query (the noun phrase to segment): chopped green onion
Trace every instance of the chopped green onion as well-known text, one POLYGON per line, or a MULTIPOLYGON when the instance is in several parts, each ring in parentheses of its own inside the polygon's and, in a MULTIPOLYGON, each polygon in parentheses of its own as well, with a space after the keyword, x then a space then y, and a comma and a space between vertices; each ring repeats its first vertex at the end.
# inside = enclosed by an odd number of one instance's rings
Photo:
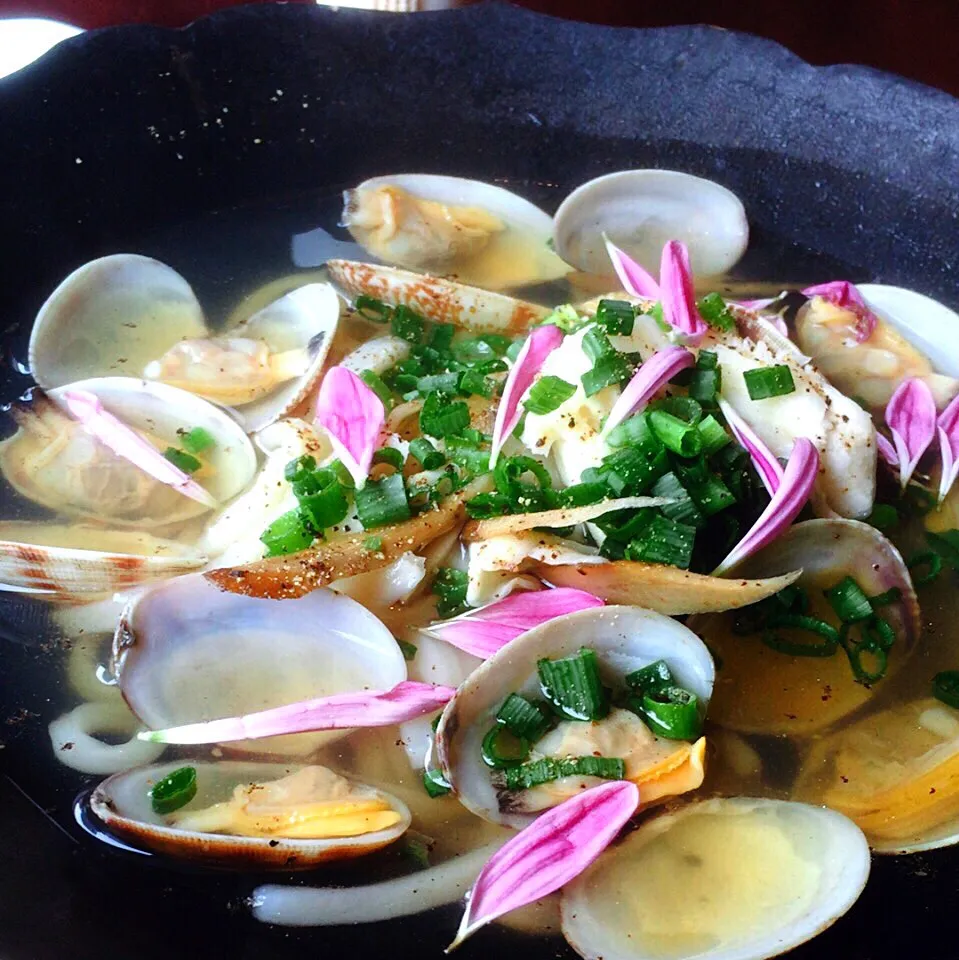
POLYGON ((583 470, 580 478, 585 482, 605 482, 616 497, 642 494, 651 483, 669 469, 669 462, 665 450, 656 442, 656 446, 651 444, 640 447, 628 446, 614 451, 603 459, 600 468, 583 470))
POLYGON ((328 464, 327 469, 333 473, 339 483, 348 489, 352 490, 355 486, 355 482, 351 474, 341 460, 337 459, 328 464))
POLYGON ((216 445, 215 436, 203 427, 195 427, 190 430, 179 434, 183 448, 189 453, 194 454, 198 454, 216 445))
POLYGON ((259 538, 267 548, 267 557, 272 557, 294 553, 307 548, 312 544, 314 537, 313 531, 308 527, 299 509, 295 509, 285 513, 272 522, 259 538))
POLYGON ((306 455, 298 458, 287 463, 284 469, 284 477, 286 481, 292 484, 306 480, 316 469, 317 464, 316 459, 312 456, 306 455))
POLYGON ((537 325, 555 325, 565 333, 571 333, 580 327, 584 322, 584 318, 581 318, 576 309, 572 304, 565 304, 557 307, 537 325))
POLYGON ((601 502, 608 497, 609 490, 605 483, 594 482, 583 482, 567 487, 559 492, 565 507, 576 507, 590 505, 601 502))
POLYGON ((649 689, 673 685, 674 681, 672 673, 666 661, 658 660, 644 667, 636 670, 626 675, 624 679, 627 686, 638 692, 643 692, 649 689))
POLYGON ((456 332, 456 328, 453 324, 438 323, 433 326, 429 346, 441 353, 446 353, 450 352, 453 338, 456 332))
MULTIPOLYGON (((342 522, 349 512, 349 504, 343 488, 331 471, 325 470, 321 473, 327 476, 328 482, 315 492, 302 496, 298 496, 302 517, 314 531, 322 531, 342 522)), ((296 494, 298 484, 293 486, 296 494)), ((313 477, 321 477, 319 472, 313 477)))
POLYGON ((632 416, 615 427, 608 435, 608 442, 611 447, 616 448, 626 446, 640 446, 649 445, 657 449, 662 445, 649 425, 648 414, 644 412, 632 416))
POLYGON ((656 564, 665 564, 688 570, 691 559, 697 529, 692 526, 674 521, 661 514, 655 514, 639 536, 631 540, 626 550, 626 558, 630 560, 656 564))
POLYGON ((586 396, 590 397, 609 386, 619 384, 631 376, 631 367, 626 357, 617 352, 613 352, 598 359, 592 368, 581 376, 581 382, 586 396))
POLYGON ((727 304, 720 294, 711 292, 698 301, 697 306, 700 314, 709 326, 725 332, 733 332, 736 328, 735 319, 727 304))
POLYGON ((408 857, 421 869, 426 869, 430 867, 430 853, 434 842, 430 838, 411 830, 407 830, 403 837, 403 852, 408 857))
POLYGON ((793 657, 830 657, 836 652, 840 638, 839 631, 825 621, 807 615, 786 613, 770 617, 762 636, 763 644, 776 651, 793 657), (808 643, 785 640, 777 636, 773 631, 782 628, 800 630, 822 637, 821 643, 808 643))
POLYGON ((701 513, 706 517, 710 517, 736 504, 736 497, 720 478, 707 472, 705 468, 695 469, 696 465, 688 466, 677 465, 676 471, 681 481, 701 513))
POLYGON ((857 682, 867 685, 877 682, 885 676, 888 664, 887 648, 878 645, 869 639, 865 639, 857 644, 851 643, 848 639, 849 624, 844 624, 839 636, 839 641, 846 654, 855 678, 857 682), (866 666, 865 658, 872 658, 876 666, 871 670, 866 666))
POLYGON ((495 383, 477 370, 465 370, 459 376, 458 390, 466 396, 477 395, 489 398, 493 395, 495 383))
POLYGON ((952 529, 940 533, 926 532, 926 538, 932 550, 936 553, 946 562, 955 569, 959 569, 959 530, 952 529))
POLYGON ((423 785, 428 795, 432 798, 438 798, 446 795, 451 792, 451 786, 440 769, 429 766, 424 770, 423 779, 423 785))
POLYGON ((424 470, 434 470, 440 468, 446 461, 445 455, 436 449, 430 441, 422 436, 410 441, 410 453, 422 466, 424 470))
POLYGON ((625 764, 622 759, 591 756, 557 759, 545 758, 525 763, 504 771, 506 789, 512 791, 526 790, 568 776, 593 777, 612 780, 620 780, 625 778, 625 764))
POLYGON ((392 393, 387 385, 379 375, 371 369, 361 371, 359 377, 374 392, 383 404, 385 409, 388 411, 393 407, 393 400, 392 393))
POLYGON ((695 366, 699 370, 715 370, 719 369, 718 355, 715 351, 705 350, 700 350, 697 356, 695 366))
POLYGON ((632 334, 635 318, 635 308, 627 301, 603 299, 599 301, 595 314, 595 320, 604 327, 608 334, 628 336, 632 334))
POLYGON ((892 529, 896 527, 900 521, 900 517, 896 508, 889 504, 876 503, 870 515, 866 518, 865 522, 884 532, 892 529))
POLYGON ((649 407, 651 411, 659 410, 669 414, 683 421, 691 426, 697 425, 702 418, 703 412, 701 404, 693 398, 686 396, 671 396, 657 401, 649 407))
POLYGON ((497 492, 479 494, 470 499, 466 504, 467 515, 472 519, 482 520, 497 516, 508 515, 511 511, 511 505, 508 497, 497 492))
POLYGON ((937 673, 933 679, 933 695, 942 702, 953 708, 959 709, 959 671, 950 670, 937 673))
POLYGON ((372 464, 386 464, 398 471, 402 470, 404 463, 404 457, 402 453, 399 449, 392 447, 385 446, 376 450, 373 455, 372 464))
POLYGON ((869 597, 871 605, 875 609, 897 602, 902 598, 902 590, 898 587, 893 587, 880 594, 869 597))
POLYGON ((823 592, 835 612, 844 623, 854 623, 871 618, 874 612, 868 597, 863 591, 853 577, 847 576, 838 583, 823 592))
POLYGON ((524 346, 525 338, 518 338, 512 342, 505 352, 505 357, 512 362, 516 361, 524 346))
POLYGON ((757 400, 782 396, 795 392, 795 385, 790 368, 786 365, 781 364, 768 367, 759 368, 743 372, 743 376, 750 399, 757 400))
POLYGON ((883 618, 876 616, 862 626, 863 642, 871 646, 887 651, 894 645, 896 638, 895 629, 883 618))
POLYGON ((356 491, 355 502, 357 515, 365 530, 372 529, 383 526, 395 524, 409 519, 411 515, 402 474, 395 473, 378 481, 368 481, 362 489, 356 491))
POLYGON ((397 643, 406 661, 412 661, 415 657, 418 649, 416 645, 401 639, 397 639, 397 643))
POLYGON ((650 426, 657 437, 668 449, 684 457, 694 457, 702 451, 702 439, 695 426, 671 414, 661 410, 652 410, 649 415, 650 426))
POLYGON ((497 721, 505 726, 514 736, 525 739, 534 744, 554 725, 545 704, 530 701, 519 694, 511 693, 500 707, 496 715, 497 721))
POLYGON ((171 446, 164 451, 164 457, 176 467, 186 473, 192 474, 199 470, 202 466, 201 461, 192 455, 186 452, 171 446))
POLYGON ((437 390, 447 394, 455 394, 459 389, 461 374, 457 372, 445 372, 447 373, 425 375, 417 379, 416 388, 420 394, 425 395, 433 391, 437 390))
POLYGON ((662 514, 671 520, 694 527, 698 529, 705 525, 705 518, 691 498, 687 490, 674 473, 670 472, 657 479, 650 492, 654 496, 659 497, 670 498, 674 501, 659 508, 662 514))
POLYGON ((489 730, 483 739, 481 746, 481 753, 484 763, 491 768, 501 770, 516 766, 525 761, 529 754, 531 744, 527 738, 514 735, 511 730, 502 724, 497 724, 489 730))
POLYGON ((529 412, 540 415, 551 413, 572 396, 576 390, 576 386, 556 376, 548 375, 542 377, 534 383, 523 403, 529 412))
POLYGON ((701 441, 703 455, 711 456, 730 443, 732 439, 725 429, 711 413, 697 424, 697 428, 701 441))
POLYGON ((451 402, 446 395, 438 391, 434 391, 427 394, 419 419, 421 433, 434 437, 443 438, 461 433, 463 429, 469 426, 470 420, 469 409, 464 401, 451 402))
POLYGON ((661 686, 646 691, 639 697, 631 697, 628 702, 629 707, 640 716, 655 735, 672 740, 693 740, 699 737, 702 729, 702 724, 696 695, 678 686, 661 686))
POLYGON ((382 550, 383 542, 380 536, 372 535, 364 538, 363 545, 368 552, 376 553, 382 550))
POLYGON ((384 323, 388 322, 393 312, 392 308, 378 299, 365 295, 360 295, 356 297, 354 305, 356 312, 365 318, 373 322, 380 323, 384 323))
POLYGON ((432 592, 438 597, 437 606, 437 612, 442 617, 450 617, 458 614, 469 607, 466 601, 469 580, 467 572, 448 567, 442 567, 437 570, 432 587, 432 592))
POLYGON ((563 718, 576 720, 600 720, 609 713, 609 700, 600 676, 597 654, 591 648, 581 648, 577 654, 556 660, 542 659, 536 664, 542 690, 547 699, 563 718))
POLYGON ((934 581, 941 573, 943 561, 941 556, 937 552, 930 551, 914 555, 906 564, 912 576, 913 583, 918 586, 926 585, 934 581), (917 569, 921 570, 925 567, 925 572, 917 575, 912 572, 917 569))
POLYGON ((392 317, 392 333, 397 337, 413 344, 421 343, 425 330, 425 319, 406 306, 400 305, 393 310, 392 317))
POLYGON ((688 387, 688 392, 690 397, 706 405, 715 405, 717 397, 721 390, 722 380, 722 372, 719 368, 702 370, 696 369, 691 371, 688 387))
POLYGON ((152 810, 159 815, 167 815, 181 808, 187 804, 197 795, 197 777, 196 768, 189 766, 185 766, 174 770, 155 783, 148 793, 151 803, 152 810))

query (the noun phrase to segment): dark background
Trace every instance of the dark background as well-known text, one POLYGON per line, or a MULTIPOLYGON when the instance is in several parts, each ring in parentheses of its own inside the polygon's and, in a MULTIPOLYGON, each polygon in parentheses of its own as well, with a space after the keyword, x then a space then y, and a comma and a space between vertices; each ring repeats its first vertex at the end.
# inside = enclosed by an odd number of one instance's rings
MULTIPOLYGON (((520 6, 558 16, 608 24, 639 26, 706 23, 774 38, 813 64, 850 63, 865 64, 905 75, 959 95, 959 2, 955 0, 739 0, 735 2, 683 0, 661 3, 650 0, 518 0, 520 6)), ((0 0, 0 16, 19 15, 50 16, 87 28, 137 22, 179 26, 212 11, 236 4, 237 0, 0 0)), ((451 7, 464 3, 450 0, 451 7)))

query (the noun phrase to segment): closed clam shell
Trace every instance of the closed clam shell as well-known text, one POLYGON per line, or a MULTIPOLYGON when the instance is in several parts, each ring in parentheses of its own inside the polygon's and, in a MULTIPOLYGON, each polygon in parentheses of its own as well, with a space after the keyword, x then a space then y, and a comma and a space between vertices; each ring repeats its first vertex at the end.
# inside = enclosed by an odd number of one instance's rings
POLYGON ((361 787, 364 793, 381 798, 400 815, 399 822, 389 828, 358 836, 311 839, 208 833, 176 827, 175 818, 156 814, 152 808, 149 792, 154 784, 178 768, 191 765, 196 771, 197 795, 177 814, 186 814, 229 800, 235 786, 278 780, 300 769, 298 765, 225 761, 213 763, 180 760, 124 771, 105 780, 93 792, 89 801, 90 810, 112 832, 139 847, 176 858, 232 869, 308 869, 324 863, 364 856, 392 843, 402 835, 410 825, 410 811, 400 799, 382 791, 361 787))
POLYGON ((713 659, 701 639, 677 621, 649 610, 622 605, 592 608, 551 620, 517 637, 478 667, 458 689, 444 711, 435 737, 439 760, 458 798, 466 807, 487 820, 522 828, 532 820, 531 814, 502 809, 501 799, 482 758, 482 739, 494 724, 497 710, 511 691, 533 697, 540 696, 536 664, 539 659, 571 656, 584 646, 596 651, 607 685, 622 686, 624 675, 659 660, 665 660, 677 684, 695 694, 704 708, 710 701, 714 679, 713 659))
POLYGON ((777 800, 737 798, 702 801, 649 819, 620 842, 607 849, 593 865, 562 890, 562 926, 565 937, 577 953, 588 960, 762 960, 789 951, 827 928, 853 905, 864 887, 870 870, 869 848, 863 835, 851 820, 824 808, 777 800))

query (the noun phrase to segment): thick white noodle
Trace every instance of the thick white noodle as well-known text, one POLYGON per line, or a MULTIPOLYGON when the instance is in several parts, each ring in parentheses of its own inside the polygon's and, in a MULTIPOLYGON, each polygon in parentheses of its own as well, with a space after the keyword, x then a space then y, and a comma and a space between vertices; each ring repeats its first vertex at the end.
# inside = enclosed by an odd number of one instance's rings
POLYGON ((261 922, 284 926, 325 926, 370 923, 419 913, 454 902, 464 897, 484 865, 503 842, 499 841, 452 858, 442 864, 408 876, 365 886, 316 888, 283 886, 274 884, 263 885, 255 889, 250 901, 254 917, 261 922))
POLYGON ((136 740, 136 732, 141 726, 123 702, 88 702, 79 705, 51 722, 48 729, 56 759, 73 769, 89 774, 112 774, 154 761, 166 749, 166 745, 136 740), (119 744, 110 744, 96 738, 97 733, 129 734, 132 739, 119 744))

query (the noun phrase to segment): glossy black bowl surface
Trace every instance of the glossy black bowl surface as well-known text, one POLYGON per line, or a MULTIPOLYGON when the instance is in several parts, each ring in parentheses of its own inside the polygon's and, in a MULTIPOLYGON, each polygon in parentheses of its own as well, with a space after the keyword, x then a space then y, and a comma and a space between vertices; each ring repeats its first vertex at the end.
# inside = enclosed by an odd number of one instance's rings
MULTIPOLYGON (((82 261, 119 250, 158 251, 145 237, 173 238, 219 211, 254 258, 273 264, 292 230, 312 226, 311 198, 380 172, 416 169, 507 181, 548 204, 588 177, 624 167, 663 166, 716 178, 744 198, 754 234, 745 274, 799 280, 827 274, 905 284, 959 306, 954 270, 959 241, 959 102, 935 90, 860 67, 813 68, 770 41, 701 26, 635 31, 566 23, 489 2, 451 13, 398 16, 277 5, 236 8, 177 31, 135 26, 95 32, 68 42, 29 69, 0 82, 0 220, 3 392, 8 397, 30 382, 17 368, 35 310, 58 280, 82 261), (257 209, 272 210, 257 230, 257 209)), ((53 771, 46 757, 51 675, 59 668, 56 651, 6 640, 0 635, 0 703, 13 706, 0 731, 0 955, 6 960, 171 960, 396 955, 418 959, 439 956, 455 926, 455 910, 367 928, 311 931, 267 930, 250 921, 243 899, 252 887, 250 879, 184 872, 99 846, 76 825, 68 797, 76 778, 53 771)), ((795 957, 890 960, 915 951, 927 960, 954 960, 958 855, 945 851, 876 863, 867 892, 849 915, 795 957)), ((460 950, 466 958, 497 950, 534 959, 569 955, 560 942, 533 942, 491 929, 460 950)), ((194 242, 176 267, 204 258, 194 242)))

